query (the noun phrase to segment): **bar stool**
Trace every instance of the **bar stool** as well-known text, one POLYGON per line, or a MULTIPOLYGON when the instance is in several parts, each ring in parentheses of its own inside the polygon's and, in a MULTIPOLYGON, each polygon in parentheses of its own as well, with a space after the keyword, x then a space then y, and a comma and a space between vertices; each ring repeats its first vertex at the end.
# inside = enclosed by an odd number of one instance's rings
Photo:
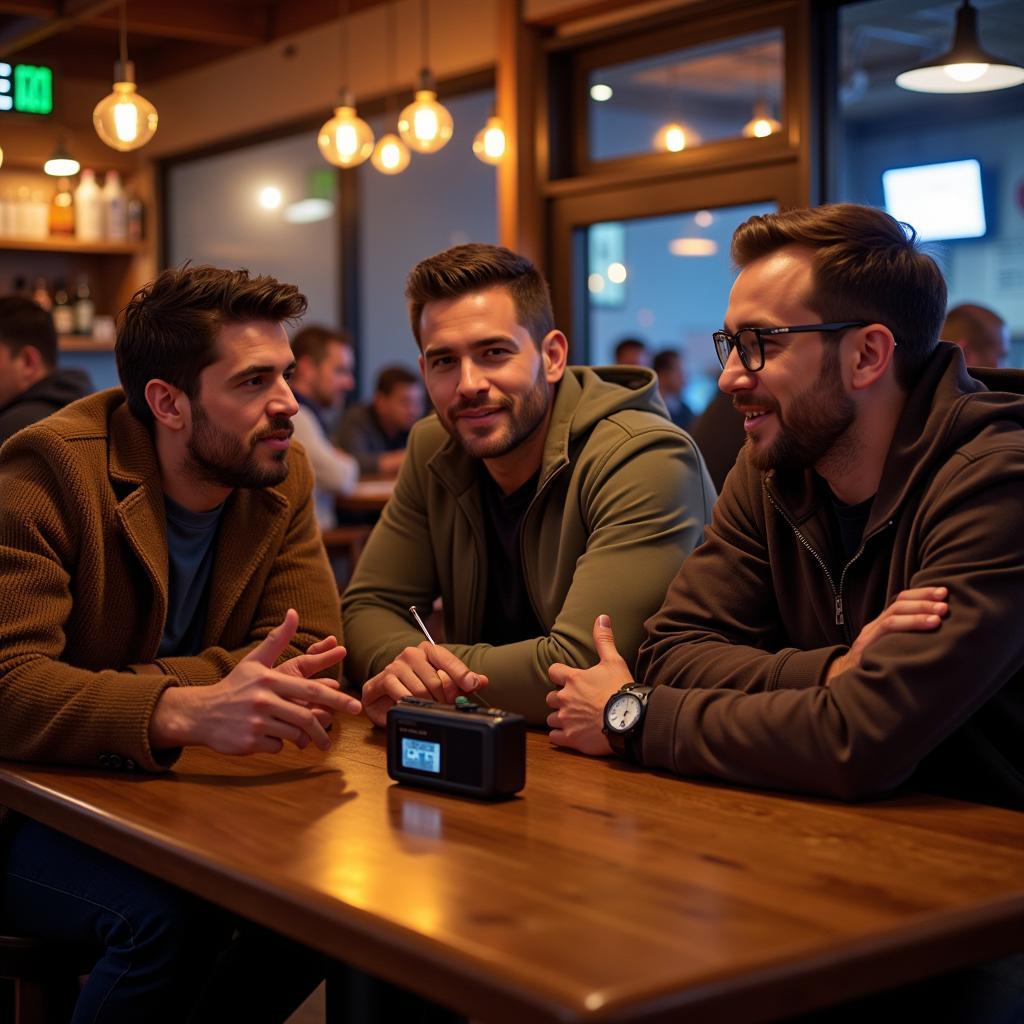
POLYGON ((13 1024, 66 1024, 70 1020, 78 993, 78 961, 82 953, 57 944, 17 934, 0 934, 0 979, 10 980, 12 992, 0 991, 0 1018, 8 1020, 7 1001, 13 998, 13 1024))

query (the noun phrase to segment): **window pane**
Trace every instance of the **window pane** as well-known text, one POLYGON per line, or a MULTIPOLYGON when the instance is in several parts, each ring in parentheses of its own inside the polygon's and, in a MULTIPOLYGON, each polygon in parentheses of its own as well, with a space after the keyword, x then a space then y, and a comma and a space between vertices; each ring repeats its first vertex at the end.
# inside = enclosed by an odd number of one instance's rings
POLYGON ((782 97, 783 65, 783 34, 779 28, 593 70, 588 79, 589 158, 596 161, 662 151, 676 152, 710 142, 752 134, 763 136, 778 131, 782 97))
MULTIPOLYGON (((951 48, 956 10, 953 4, 936 5, 925 0, 873 0, 841 7, 838 144, 832 200, 847 200, 883 207, 918 230, 946 272, 950 306, 966 303, 987 307, 1009 323, 1012 341, 1009 365, 1024 367, 1024 198, 1020 184, 1024 179, 1024 87, 963 94, 934 94, 909 91, 894 84, 897 75, 951 48)), ((1003 58, 1024 65, 1024 7, 1016 0, 990 0, 976 7, 981 46, 1003 58)))
MULTIPOLYGON (((370 394, 378 369, 393 362, 415 366, 417 352, 407 316, 404 297, 405 279, 416 262, 451 246, 468 242, 497 242, 496 168, 479 161, 471 151, 472 139, 490 115, 494 100, 493 91, 489 91, 442 99, 454 118, 454 136, 442 150, 430 155, 413 154, 409 167, 399 175, 385 176, 366 163, 359 168, 360 223, 361 364, 357 367, 363 394, 370 394)), ((393 130, 398 110, 389 120, 382 117, 370 119, 376 137, 393 130)))
POLYGON ((683 397, 695 413, 701 412, 716 390, 720 369, 710 335, 722 327, 734 274, 728 252, 733 231, 750 216, 775 211, 776 205, 762 203, 592 225, 587 229, 589 257, 587 275, 590 362, 596 365, 613 363, 616 344, 625 337, 643 340, 651 355, 668 348, 681 353, 687 380, 683 397))
POLYGON ((169 259, 172 267, 186 261, 271 275, 298 287, 310 299, 306 321, 337 325, 339 317, 339 285, 338 232, 334 174, 317 151, 315 132, 309 132, 176 165, 170 169, 168 204, 169 259), (307 201, 320 199, 319 207, 307 201))

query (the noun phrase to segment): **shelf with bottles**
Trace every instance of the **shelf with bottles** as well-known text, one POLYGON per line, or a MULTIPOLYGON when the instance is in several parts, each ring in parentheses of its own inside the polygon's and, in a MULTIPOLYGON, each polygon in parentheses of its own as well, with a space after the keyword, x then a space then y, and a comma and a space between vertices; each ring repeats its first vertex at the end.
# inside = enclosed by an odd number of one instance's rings
POLYGON ((98 254, 133 254, 144 250, 144 204, 130 185, 123 186, 119 172, 111 169, 104 174, 102 188, 95 173, 90 169, 83 169, 77 179, 52 177, 37 173, 4 170, 0 175, 0 248, 16 251, 68 251, 98 254))

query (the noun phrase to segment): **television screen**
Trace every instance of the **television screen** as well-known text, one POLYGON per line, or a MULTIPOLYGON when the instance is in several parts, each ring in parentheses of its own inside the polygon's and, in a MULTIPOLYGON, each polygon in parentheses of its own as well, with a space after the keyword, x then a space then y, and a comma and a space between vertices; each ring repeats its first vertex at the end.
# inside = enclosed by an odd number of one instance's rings
POLYGON ((886 211, 897 219, 913 226, 922 241, 983 237, 986 231, 980 164, 975 158, 950 162, 892 169, 883 172, 882 178, 886 211))

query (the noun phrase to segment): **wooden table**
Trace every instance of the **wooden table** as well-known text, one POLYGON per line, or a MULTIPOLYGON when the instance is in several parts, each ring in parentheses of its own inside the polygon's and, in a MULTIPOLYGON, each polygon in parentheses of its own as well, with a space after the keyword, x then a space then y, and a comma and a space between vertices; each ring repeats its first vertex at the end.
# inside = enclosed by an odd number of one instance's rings
POLYGON ((675 779, 553 750, 542 733, 529 736, 527 789, 513 801, 490 806, 393 785, 386 777, 383 739, 361 719, 340 722, 340 743, 328 756, 313 750, 234 759, 190 749, 170 775, 146 777, 0 763, 0 801, 240 913, 486 1021, 766 1021, 1024 947, 1024 814, 912 795, 863 806, 847 806, 675 779))
POLYGON ((353 491, 347 495, 339 495, 336 500, 337 506, 341 509, 352 511, 366 511, 377 512, 381 511, 393 492, 397 479, 393 477, 385 478, 373 476, 364 476, 359 481, 353 491))

